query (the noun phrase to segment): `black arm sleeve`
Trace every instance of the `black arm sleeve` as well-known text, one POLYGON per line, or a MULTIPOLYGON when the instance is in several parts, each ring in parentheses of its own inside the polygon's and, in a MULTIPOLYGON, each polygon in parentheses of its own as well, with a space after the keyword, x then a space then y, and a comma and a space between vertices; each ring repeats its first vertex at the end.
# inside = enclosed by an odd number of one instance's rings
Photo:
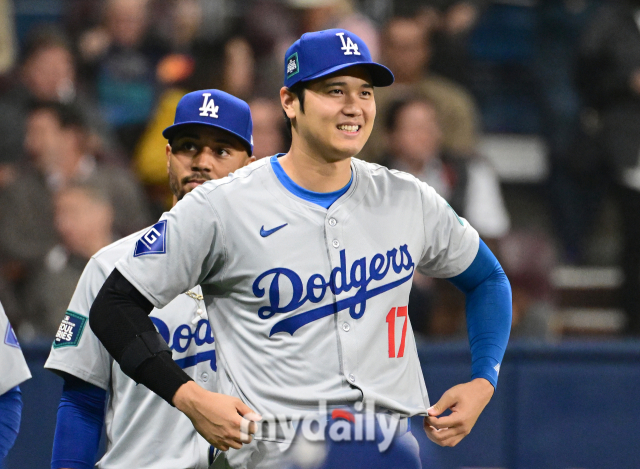
POLYGON ((114 359, 118 362, 125 373, 137 382, 143 384, 172 405, 172 398, 180 386, 192 379, 173 361, 170 348, 157 332, 149 316, 154 306, 115 268, 100 290, 90 310, 89 321, 91 329, 114 359))

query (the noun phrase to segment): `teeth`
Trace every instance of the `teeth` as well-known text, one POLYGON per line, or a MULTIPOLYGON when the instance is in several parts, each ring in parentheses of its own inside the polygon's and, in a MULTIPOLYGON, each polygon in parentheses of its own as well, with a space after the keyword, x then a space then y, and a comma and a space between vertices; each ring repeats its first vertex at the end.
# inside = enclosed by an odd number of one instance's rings
POLYGON ((350 132, 354 132, 358 131, 359 127, 358 125, 339 125, 337 129, 350 132))

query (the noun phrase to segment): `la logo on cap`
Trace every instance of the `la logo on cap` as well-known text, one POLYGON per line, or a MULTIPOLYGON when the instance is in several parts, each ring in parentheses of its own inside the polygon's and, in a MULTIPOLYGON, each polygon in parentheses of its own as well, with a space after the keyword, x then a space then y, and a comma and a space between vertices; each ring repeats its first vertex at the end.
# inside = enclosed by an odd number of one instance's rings
POLYGON ((203 93, 204 100, 202 106, 198 109, 202 112, 200 112, 200 116, 208 116, 214 118, 218 118, 218 113, 219 106, 215 106, 214 100, 209 98, 211 95, 211 93, 203 93))
POLYGON ((358 45, 352 41, 347 35, 346 42, 344 36, 344 32, 340 32, 335 35, 340 37, 342 44, 341 50, 345 51, 343 55, 361 55, 358 49, 358 45))

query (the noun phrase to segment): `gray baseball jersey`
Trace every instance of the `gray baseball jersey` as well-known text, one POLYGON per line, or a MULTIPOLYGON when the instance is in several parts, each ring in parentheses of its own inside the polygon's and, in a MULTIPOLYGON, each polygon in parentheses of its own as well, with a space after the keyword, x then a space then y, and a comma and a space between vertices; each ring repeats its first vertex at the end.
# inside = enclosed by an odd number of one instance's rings
MULTIPOLYGON (((143 386, 139 386, 122 372, 118 364, 110 356, 88 326, 88 317, 91 305, 105 280, 112 271, 116 260, 132 250, 137 241, 148 230, 143 230, 106 247, 93 256, 84 270, 53 344, 45 368, 63 371, 110 392, 105 419, 107 439, 107 452, 96 466, 103 469, 147 468, 152 469, 207 468, 209 444, 196 432, 186 416, 143 386)), ((198 301, 183 294, 173 299, 163 310, 152 310, 151 320, 172 350, 174 360, 199 384, 209 390, 216 390, 216 355, 213 335, 208 320, 197 318, 198 301), (191 323, 196 317, 197 324, 191 323)), ((201 294, 199 287, 194 287, 192 292, 201 294)))
POLYGON ((0 396, 4 393, 32 377, 23 355, 18 340, 0 303, 0 330, 2 342, 0 342, 0 396))
POLYGON ((119 271, 158 308, 168 303, 173 297, 197 284, 201 284, 214 334, 220 334, 217 343, 219 392, 236 396, 261 414, 317 413, 319 400, 341 404, 372 398, 379 406, 408 416, 426 412, 429 402, 406 309, 414 270, 435 277, 449 278, 463 272, 475 258, 479 245, 478 233, 456 214, 434 190, 410 175, 352 158, 352 185, 328 210, 294 196, 278 181, 268 157, 235 172, 227 178, 208 182, 191 192, 156 224, 154 235, 140 240, 135 250, 115 264, 119 271))

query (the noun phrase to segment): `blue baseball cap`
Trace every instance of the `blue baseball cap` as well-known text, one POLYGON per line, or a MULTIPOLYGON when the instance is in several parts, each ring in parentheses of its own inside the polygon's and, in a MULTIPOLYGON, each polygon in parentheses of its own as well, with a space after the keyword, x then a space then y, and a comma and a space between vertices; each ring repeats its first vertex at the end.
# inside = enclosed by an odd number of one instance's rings
POLYGON ((191 92, 182 97, 177 106, 175 115, 174 124, 166 128, 161 134, 169 140, 179 128, 187 125, 200 124, 219 128, 228 132, 240 139, 251 155, 253 151, 252 120, 249 105, 244 101, 223 91, 212 89, 191 92))
POLYGON ((331 29, 318 32, 306 33, 289 48, 285 55, 285 71, 284 86, 289 88, 299 82, 305 82, 325 76, 342 69, 356 65, 364 66, 370 73, 373 86, 382 87, 391 85, 394 81, 394 77, 392 73, 387 67, 372 61, 370 53, 364 41, 356 35, 344 29, 331 29))

